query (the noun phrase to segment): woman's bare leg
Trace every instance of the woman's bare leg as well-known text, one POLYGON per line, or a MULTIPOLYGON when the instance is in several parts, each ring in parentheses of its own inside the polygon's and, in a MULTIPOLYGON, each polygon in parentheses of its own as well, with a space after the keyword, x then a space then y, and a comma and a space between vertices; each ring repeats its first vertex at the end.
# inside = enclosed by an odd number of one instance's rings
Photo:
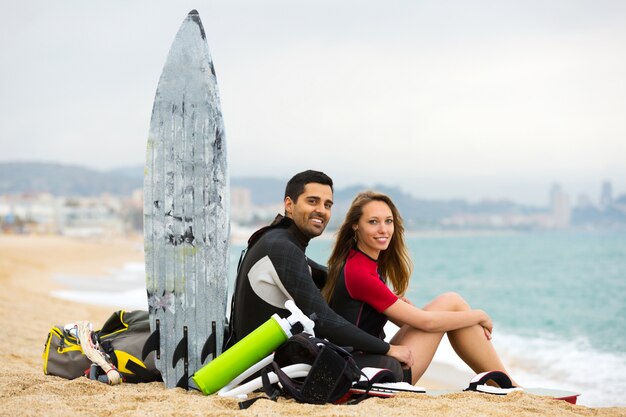
POLYGON ((430 364, 441 341, 444 333, 429 333, 412 327, 408 325, 404 325, 398 331, 391 340, 391 344, 411 346, 412 350, 412 354, 414 361, 411 368, 412 380, 412 384, 416 384, 430 364))
MULTIPOLYGON (((478 373, 493 370, 499 370, 508 374, 491 341, 485 336, 484 329, 478 325, 447 332, 448 338, 452 347, 458 355, 474 372, 478 373)), ((424 307, 425 310, 438 311, 465 311, 471 308, 464 299, 459 295, 455 293, 445 293, 440 296, 424 307)), ((511 378, 514 385, 518 384, 511 378)))

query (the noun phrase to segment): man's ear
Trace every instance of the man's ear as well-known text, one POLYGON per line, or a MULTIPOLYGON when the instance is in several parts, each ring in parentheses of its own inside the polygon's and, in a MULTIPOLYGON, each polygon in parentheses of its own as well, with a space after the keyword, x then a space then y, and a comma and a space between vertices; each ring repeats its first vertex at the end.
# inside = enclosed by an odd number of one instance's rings
POLYGON ((290 217, 291 217, 292 214, 293 202, 290 197, 286 196, 284 202, 285 216, 290 217))

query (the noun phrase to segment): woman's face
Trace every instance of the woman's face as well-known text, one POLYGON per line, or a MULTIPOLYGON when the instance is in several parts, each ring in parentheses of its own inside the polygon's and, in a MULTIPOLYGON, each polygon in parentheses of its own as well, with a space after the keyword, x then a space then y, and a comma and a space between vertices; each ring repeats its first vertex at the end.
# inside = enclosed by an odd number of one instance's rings
POLYGON ((385 202, 379 201, 372 201, 363 206, 363 212, 357 224, 353 226, 357 237, 357 247, 363 252, 374 259, 378 259, 380 252, 387 249, 391 241, 394 231, 394 221, 391 209, 385 202))

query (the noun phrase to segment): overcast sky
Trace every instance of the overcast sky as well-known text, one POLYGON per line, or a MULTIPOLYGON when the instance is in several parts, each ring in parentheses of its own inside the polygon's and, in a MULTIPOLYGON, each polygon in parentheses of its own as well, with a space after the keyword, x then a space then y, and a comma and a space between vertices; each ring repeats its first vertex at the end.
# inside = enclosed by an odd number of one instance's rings
POLYGON ((143 164, 152 103, 162 67, 179 25, 191 9, 198 9, 204 25, 217 74, 225 122, 231 176, 268 176, 286 179, 298 171, 310 168, 324 170, 340 185, 381 183, 399 186, 419 197, 511 198, 520 202, 545 203, 551 183, 559 182, 574 200, 582 192, 597 200, 602 180, 612 180, 615 195, 626 192, 626 1, 519 1, 296 1, 292 0, 236 1, 1 1, 0 6, 0 161, 33 160, 66 162, 101 169, 143 164))

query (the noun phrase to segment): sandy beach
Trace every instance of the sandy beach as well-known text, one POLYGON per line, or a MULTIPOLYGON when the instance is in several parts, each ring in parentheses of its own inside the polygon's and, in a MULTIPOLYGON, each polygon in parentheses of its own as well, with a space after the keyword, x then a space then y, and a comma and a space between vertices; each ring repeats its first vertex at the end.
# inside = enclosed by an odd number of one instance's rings
MULTIPOLYGON (((161 383, 139 384, 124 384, 114 387, 82 378, 71 381, 43 374, 42 353, 47 334, 53 325, 88 319, 98 327, 116 308, 94 306, 58 300, 50 296, 50 291, 63 288, 53 280, 54 274, 66 274, 85 278, 103 276, 109 268, 120 267, 129 262, 143 262, 140 239, 117 239, 83 240, 52 236, 40 237, 0 235, 0 282, 3 290, 0 294, 0 318, 5 335, 0 340, 0 415, 66 416, 72 415, 129 416, 214 416, 229 415, 246 416, 303 415, 307 416, 410 415, 473 416, 626 416, 626 408, 589 408, 522 392, 501 396, 472 393, 449 394, 437 397, 403 394, 391 399, 369 399, 357 405, 330 405, 318 406, 302 404, 281 397, 277 403, 261 399, 244 412, 238 409, 237 401, 178 389, 166 390, 161 383)), ((446 388, 445 383, 451 376, 420 381, 420 385, 432 388, 446 388)), ((443 367, 430 370, 429 375, 448 372, 443 367)))

